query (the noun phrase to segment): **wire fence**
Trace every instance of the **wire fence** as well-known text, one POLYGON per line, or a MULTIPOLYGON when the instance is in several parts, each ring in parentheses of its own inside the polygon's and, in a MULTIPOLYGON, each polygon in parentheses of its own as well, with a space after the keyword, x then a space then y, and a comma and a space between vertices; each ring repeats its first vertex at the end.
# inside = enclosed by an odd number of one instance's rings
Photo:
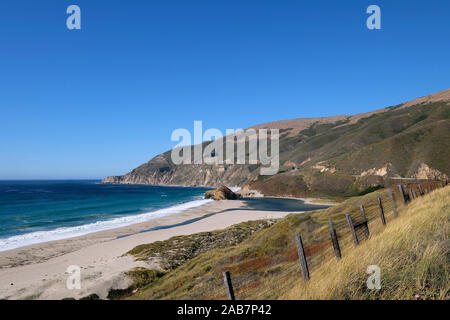
POLYGON ((313 236, 309 235, 303 240, 301 234, 296 235, 297 248, 288 250, 284 256, 278 258, 278 264, 272 261, 265 274, 277 273, 277 278, 284 281, 271 281, 261 277, 256 271, 259 263, 262 267, 268 265, 264 258, 255 259, 249 262, 248 268, 241 264, 239 270, 227 270, 223 273, 224 281, 224 295, 216 298, 223 299, 227 298, 231 300, 237 299, 241 300, 258 298, 273 299, 279 296, 279 292, 285 292, 288 286, 292 284, 292 278, 298 277, 299 264, 302 277, 304 281, 314 280, 312 272, 331 259, 340 259, 354 248, 370 238, 370 235, 382 232, 383 228, 398 216, 398 209, 408 204, 423 195, 445 186, 448 182, 434 181, 428 182, 401 184, 391 187, 376 194, 376 198, 370 197, 362 198, 359 206, 353 207, 346 212, 330 214, 328 224, 316 230, 313 236), (233 276, 233 271, 240 275, 233 276), (283 262, 282 266, 278 265, 283 262))

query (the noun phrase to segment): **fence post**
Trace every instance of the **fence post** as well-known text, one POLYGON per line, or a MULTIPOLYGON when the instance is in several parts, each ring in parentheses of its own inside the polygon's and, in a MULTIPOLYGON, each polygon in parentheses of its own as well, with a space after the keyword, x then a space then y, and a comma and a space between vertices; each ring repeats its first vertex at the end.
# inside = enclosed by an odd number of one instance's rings
POLYGON ((330 232, 333 248, 337 259, 341 259, 341 252, 340 247, 337 236, 336 231, 334 228, 331 217, 329 220, 330 232))
POLYGON ((420 195, 423 196, 424 194, 421 184, 419 184, 418 187, 420 195))
POLYGON ((360 208, 361 214, 363 218, 363 222, 365 225, 365 233, 367 238, 369 238, 370 232, 369 233, 368 221, 365 214, 365 210, 363 205, 360 205, 360 208))
POLYGON ((228 299, 231 300, 235 300, 234 292, 233 289, 231 280, 230 273, 229 271, 224 271, 226 272, 223 272, 224 281, 227 291, 228 299))
POLYGON ((414 198, 413 197, 412 191, 412 189, 410 186, 408 189, 408 192, 410 200, 411 202, 414 198))
POLYGON ((296 236, 296 240, 298 249, 298 253, 302 275, 304 281, 308 281, 310 278, 306 257, 302 241, 300 234, 299 236, 296 236))
POLYGON ((355 230, 352 219, 350 215, 351 214, 346 214, 346 218, 352 235, 353 237, 355 247, 358 246, 359 243, 357 235, 355 231, 355 230))
POLYGON ((386 222, 383 208, 382 201, 381 197, 378 197, 378 201, 380 209, 380 212, 381 218, 383 225, 386 225, 386 222))
POLYGON ((393 193, 391 189, 388 189, 388 194, 392 201, 392 205, 395 218, 396 217, 398 217, 398 213, 396 207, 395 201, 393 193))
POLYGON ((398 186, 401 197, 402 200, 404 205, 406 205, 406 201, 405 196, 402 185, 400 183, 398 186))

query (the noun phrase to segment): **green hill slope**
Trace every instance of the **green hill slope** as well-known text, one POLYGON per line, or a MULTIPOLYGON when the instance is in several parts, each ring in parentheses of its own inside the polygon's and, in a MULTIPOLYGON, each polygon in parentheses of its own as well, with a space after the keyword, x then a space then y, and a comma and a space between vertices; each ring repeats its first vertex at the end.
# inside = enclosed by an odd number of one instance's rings
POLYGON ((450 169, 450 110, 449 103, 437 102, 432 104, 418 105, 407 108, 394 107, 382 113, 374 114, 351 125, 336 124, 333 128, 330 124, 314 125, 295 136, 285 137, 280 144, 282 162, 285 163, 284 172, 268 178, 256 177, 248 184, 248 188, 260 190, 266 195, 305 195, 309 194, 354 195, 372 186, 391 184, 393 179, 406 178, 447 180, 450 169))

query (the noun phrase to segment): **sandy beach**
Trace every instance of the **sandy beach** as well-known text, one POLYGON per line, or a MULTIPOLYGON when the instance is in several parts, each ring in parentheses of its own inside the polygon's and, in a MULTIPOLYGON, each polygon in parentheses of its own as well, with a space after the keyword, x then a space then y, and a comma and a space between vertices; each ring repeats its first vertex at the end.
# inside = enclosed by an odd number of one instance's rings
POLYGON ((136 262, 132 257, 123 255, 128 251, 138 245, 168 239, 175 236, 222 229, 241 222, 253 220, 281 218, 291 213, 300 211, 282 211, 250 208, 245 200, 212 202, 200 207, 195 208, 176 214, 125 227, 93 233, 84 236, 32 245, 7 251, 0 252, 0 299, 60 299, 69 297, 78 298, 94 293, 98 294, 102 298, 106 298, 109 289, 124 289, 130 285, 130 280, 122 274, 135 267, 158 268, 145 262, 136 262), (68 290, 66 283, 70 274, 66 272, 67 268, 72 265, 81 267, 81 289, 68 290))

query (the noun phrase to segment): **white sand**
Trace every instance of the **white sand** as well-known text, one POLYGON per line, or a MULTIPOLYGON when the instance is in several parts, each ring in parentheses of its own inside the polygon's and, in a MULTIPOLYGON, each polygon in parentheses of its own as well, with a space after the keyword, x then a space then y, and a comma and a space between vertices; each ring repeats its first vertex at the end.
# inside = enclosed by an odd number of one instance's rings
POLYGON ((275 218, 281 218, 290 213, 275 211, 243 210, 244 202, 239 200, 214 202, 177 214, 152 220, 147 222, 110 230, 94 233, 79 237, 33 245, 12 250, 0 252, 0 299, 60 299, 68 297, 79 298, 94 293, 98 294, 102 298, 106 298, 109 288, 122 289, 129 286, 130 280, 122 273, 138 266, 157 269, 158 265, 149 265, 144 262, 135 262, 132 257, 122 255, 138 245, 166 239, 174 236, 221 229, 245 221, 275 218), (65 272, 70 265, 78 265, 81 269, 81 289, 68 290, 66 284, 69 274, 65 272), (137 232, 155 227, 175 224, 200 217, 206 217, 201 220, 184 225, 142 233, 137 232), (117 239, 117 236, 132 234, 132 235, 117 239))

